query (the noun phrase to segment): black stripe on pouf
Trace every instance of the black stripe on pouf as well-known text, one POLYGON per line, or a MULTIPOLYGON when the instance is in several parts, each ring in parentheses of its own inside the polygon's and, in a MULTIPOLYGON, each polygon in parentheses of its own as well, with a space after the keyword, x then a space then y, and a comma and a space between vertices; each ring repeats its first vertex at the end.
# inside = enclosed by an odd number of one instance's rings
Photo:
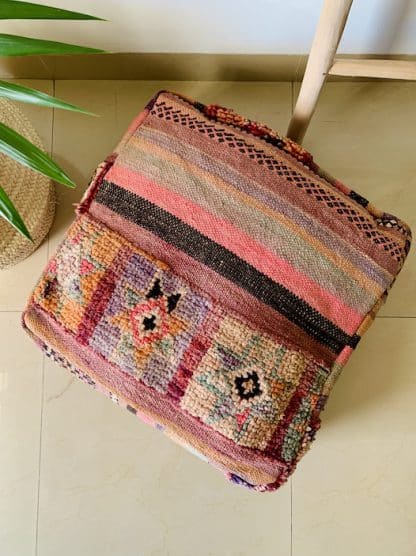
POLYGON ((287 289, 264 274, 229 250, 215 242, 172 214, 142 197, 104 179, 96 195, 95 201, 104 205, 128 220, 145 228, 207 266, 244 289, 261 301, 276 310, 337 354, 347 345, 355 348, 360 338, 356 335, 350 336, 308 304, 287 289))

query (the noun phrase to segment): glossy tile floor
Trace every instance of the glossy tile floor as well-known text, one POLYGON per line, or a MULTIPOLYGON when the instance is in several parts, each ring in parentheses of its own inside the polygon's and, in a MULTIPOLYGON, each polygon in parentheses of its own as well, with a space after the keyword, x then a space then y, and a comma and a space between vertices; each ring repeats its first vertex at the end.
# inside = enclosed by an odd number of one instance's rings
MULTIPOLYGON (((44 358, 19 328, 20 313, 34 283, 72 218, 72 203, 78 201, 94 169, 116 143, 129 122, 158 88, 170 88, 209 102, 221 103, 285 131, 299 85, 288 83, 77 81, 29 81, 22 81, 101 114, 97 118, 24 106, 48 149, 80 186, 73 192, 60 187, 56 218, 48 239, 34 255, 10 271, 0 273, 0 333, 2 352, 0 367, 0 554, 6 556, 247 556, 415 556, 416 545, 416 258, 413 250, 382 311, 336 385, 324 415, 319 438, 287 485, 273 494, 254 494, 227 483, 218 473, 44 358)), ((327 83, 305 142, 319 163, 383 209, 401 216, 416 230, 416 174, 415 169, 416 83, 327 83)))

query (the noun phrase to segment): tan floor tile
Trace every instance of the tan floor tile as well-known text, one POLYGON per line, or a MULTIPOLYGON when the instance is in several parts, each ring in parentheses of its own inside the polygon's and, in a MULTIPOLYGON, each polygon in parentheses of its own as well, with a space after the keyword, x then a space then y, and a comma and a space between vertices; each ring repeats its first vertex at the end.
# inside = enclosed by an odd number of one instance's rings
POLYGON ((45 240, 41 246, 31 255, 26 259, 17 265, 6 270, 0 270, 0 311, 20 311, 24 308, 31 291, 47 261, 47 240, 45 240))
POLYGON ((0 334, 2 349, 0 368, 0 554, 14 556, 26 556, 34 554, 36 534, 36 516, 38 485, 38 474, 42 370, 42 356, 40 352, 21 329, 19 315, 11 313, 0 313, 0 334))
MULTIPOLYGON (((20 310, 24 307, 27 298, 34 282, 37 278, 47 259, 47 241, 29 257, 11 269, 0 271, 0 311, 5 310, 20 310)), ((19 107, 29 119, 38 133, 42 140, 46 150, 50 153, 52 136, 52 125, 53 113, 51 109, 43 108, 32 105, 19 103, 19 107)), ((49 80, 10 80, 26 86, 38 89, 49 94, 53 94, 53 83, 49 80)))
MULTIPOLYGON (((406 82, 347 82, 341 83, 327 83, 322 90, 317 109, 305 138, 304 146, 312 152, 318 164, 371 201, 377 208, 396 215, 403 219, 416 231, 416 178, 414 158, 416 119, 416 83, 406 82)), ((380 314, 386 316, 416 316, 416 257, 414 247, 380 314)), ((300 86, 296 83, 295 90, 296 96, 300 86)))
POLYGON ((370 555, 385 556, 413 556, 416 552, 415 530, 416 526, 414 501, 415 493, 404 477, 410 477, 414 483, 414 454, 404 448, 401 440, 391 440, 381 443, 349 438, 342 447, 331 442, 323 442, 319 449, 310 455, 307 464, 294 479, 293 496, 293 556, 326 556, 334 553, 340 556, 366 556, 370 555))
POLYGON ((323 423, 315 444, 301 463, 293 479, 293 556, 311 556, 335 553, 340 556, 369 556, 413 556, 416 552, 416 505, 416 428, 416 376, 414 372, 414 360, 416 356, 416 319, 378 318, 363 340, 335 387, 323 416, 323 423))
POLYGON ((255 553, 264 556, 288 556, 290 552, 290 485, 273 494, 252 493, 229 483, 213 468, 175 444, 162 434, 142 423, 132 415, 52 363, 47 361, 45 372, 45 401, 44 405, 39 527, 39 552, 41 556, 84 554, 115 555, 206 556, 210 555, 248 556, 255 553))
POLYGON ((354 427, 367 437, 385 439, 387 434, 392 436, 413 435, 416 441, 416 374, 413 369, 416 356, 416 318, 391 318, 379 317, 373 324, 364 336, 342 373, 333 391, 324 414, 326 428, 334 426, 337 438, 340 432, 349 430, 354 427))
POLYGON ((205 103, 216 103, 231 108, 245 116, 258 120, 265 120, 270 125, 282 130, 286 128, 290 117, 291 107, 291 84, 274 82, 267 83, 251 82, 198 82, 176 81, 118 81, 117 86, 117 109, 121 115, 125 111, 127 118, 132 118, 148 101, 158 90, 165 89, 184 94, 205 103))

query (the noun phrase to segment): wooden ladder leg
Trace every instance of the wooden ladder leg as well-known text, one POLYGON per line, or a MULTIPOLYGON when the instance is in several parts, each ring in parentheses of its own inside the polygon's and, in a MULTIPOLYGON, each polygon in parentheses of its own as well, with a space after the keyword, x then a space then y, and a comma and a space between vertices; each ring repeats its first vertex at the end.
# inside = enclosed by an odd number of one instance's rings
POLYGON ((315 109, 321 89, 327 74, 333 62, 348 16, 353 0, 324 0, 319 21, 315 34, 308 60, 300 91, 287 133, 288 137, 301 144, 315 109))

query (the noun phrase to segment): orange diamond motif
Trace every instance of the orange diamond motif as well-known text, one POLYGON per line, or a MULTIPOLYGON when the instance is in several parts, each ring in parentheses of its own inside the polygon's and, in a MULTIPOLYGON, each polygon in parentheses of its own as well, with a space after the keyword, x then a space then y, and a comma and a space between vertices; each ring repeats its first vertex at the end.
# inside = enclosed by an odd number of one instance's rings
POLYGON ((141 345, 147 344, 163 338, 169 332, 168 315, 165 299, 161 297, 150 299, 138 304, 132 311, 130 316, 133 330, 133 334, 137 342, 141 345))

